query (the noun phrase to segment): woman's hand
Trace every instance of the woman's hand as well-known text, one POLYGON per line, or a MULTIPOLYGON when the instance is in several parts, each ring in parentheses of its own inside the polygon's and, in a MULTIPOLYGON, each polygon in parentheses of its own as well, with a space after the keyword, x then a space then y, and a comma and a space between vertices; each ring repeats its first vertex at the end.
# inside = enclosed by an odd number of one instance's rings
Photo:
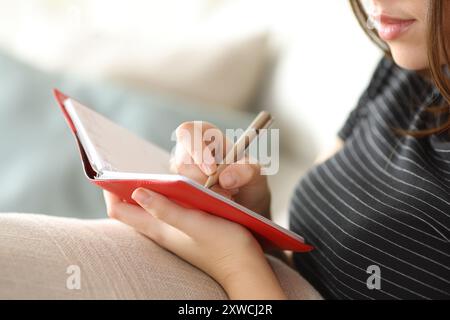
MULTIPOLYGON (((175 173, 188 177, 202 184, 206 182, 207 178, 215 172, 219 163, 233 146, 232 142, 215 126, 207 122, 195 121, 197 122, 186 122, 180 125, 176 130, 176 134, 177 142, 174 155, 171 160, 171 170, 175 173)), ((246 158, 236 163, 228 165, 221 173, 219 177, 219 183, 212 187, 213 190, 260 214, 269 219, 271 218, 270 209, 271 197, 266 175, 261 175, 261 169, 260 165, 246 158)), ((279 258, 290 265, 291 263, 290 259, 281 250, 264 248, 266 252, 279 258)))
MULTIPOLYGON (((175 173, 188 177, 202 184, 204 184, 209 176, 215 173, 219 162, 224 158, 228 150, 232 147, 232 143, 226 138, 224 134, 213 125, 206 122, 186 122, 179 126, 176 131, 177 142, 176 149, 174 156, 171 160, 171 170, 175 173), (196 141, 193 139, 201 139, 196 141), (223 148, 216 148, 220 146, 223 148)), ((219 176, 219 183, 211 189, 232 199, 238 203, 270 219, 270 191, 268 185, 266 176, 260 174, 261 170, 260 166, 246 158, 238 162, 227 166, 219 176)))
POLYGON ((141 188, 133 193, 132 197, 140 206, 131 205, 124 202, 114 195, 105 191, 105 199, 108 213, 110 217, 126 223, 158 244, 207 273, 223 287, 231 299, 283 299, 285 296, 259 244, 248 230, 240 225, 198 210, 188 209, 181 207, 160 194, 141 188))

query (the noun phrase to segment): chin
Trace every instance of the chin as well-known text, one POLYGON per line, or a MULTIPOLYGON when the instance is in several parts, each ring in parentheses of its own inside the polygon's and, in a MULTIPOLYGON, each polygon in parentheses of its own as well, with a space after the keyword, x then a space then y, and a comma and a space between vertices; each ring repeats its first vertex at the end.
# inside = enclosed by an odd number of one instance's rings
POLYGON ((426 48, 408 47, 400 45, 389 45, 393 59, 397 65, 405 69, 417 71, 420 71, 428 68, 428 59, 427 52, 426 48))

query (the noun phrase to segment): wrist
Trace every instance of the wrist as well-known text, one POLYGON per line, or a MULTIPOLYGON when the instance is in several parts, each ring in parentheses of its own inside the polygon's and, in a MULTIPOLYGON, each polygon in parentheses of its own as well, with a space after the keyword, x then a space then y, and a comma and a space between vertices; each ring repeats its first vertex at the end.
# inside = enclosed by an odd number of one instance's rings
POLYGON ((287 298, 280 285, 278 280, 266 258, 262 252, 258 255, 248 256, 240 261, 240 263, 234 265, 230 270, 226 277, 222 278, 219 282, 227 293, 230 299, 241 300, 279 300, 287 298))

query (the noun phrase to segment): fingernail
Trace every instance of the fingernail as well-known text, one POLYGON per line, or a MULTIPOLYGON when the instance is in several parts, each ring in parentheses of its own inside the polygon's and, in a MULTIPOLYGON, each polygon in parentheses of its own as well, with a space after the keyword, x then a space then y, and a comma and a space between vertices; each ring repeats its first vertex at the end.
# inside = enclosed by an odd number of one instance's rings
POLYGON ((238 182, 238 179, 236 175, 231 172, 226 172, 220 177, 221 179, 221 183, 223 187, 227 188, 231 188, 235 186, 238 182))
POLYGON ((148 204, 150 201, 152 197, 152 195, 148 190, 140 188, 135 190, 132 195, 132 199, 133 199, 137 202, 142 205, 148 204))

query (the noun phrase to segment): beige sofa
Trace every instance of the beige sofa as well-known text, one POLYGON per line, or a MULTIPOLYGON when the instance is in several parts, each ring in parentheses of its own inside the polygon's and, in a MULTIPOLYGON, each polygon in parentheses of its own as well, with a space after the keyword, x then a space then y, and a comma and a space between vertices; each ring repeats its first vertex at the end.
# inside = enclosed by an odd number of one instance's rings
MULTIPOLYGON (((198 269, 165 250, 127 226, 113 220, 85 220, 51 217, 43 215, 2 213, 0 217, 0 298, 5 299, 226 299, 227 295, 217 282, 198 269), (73 285, 73 276, 77 276, 79 287, 73 285)), ((320 299, 320 295, 296 272, 278 259, 267 256, 283 288, 290 299, 320 299)))

